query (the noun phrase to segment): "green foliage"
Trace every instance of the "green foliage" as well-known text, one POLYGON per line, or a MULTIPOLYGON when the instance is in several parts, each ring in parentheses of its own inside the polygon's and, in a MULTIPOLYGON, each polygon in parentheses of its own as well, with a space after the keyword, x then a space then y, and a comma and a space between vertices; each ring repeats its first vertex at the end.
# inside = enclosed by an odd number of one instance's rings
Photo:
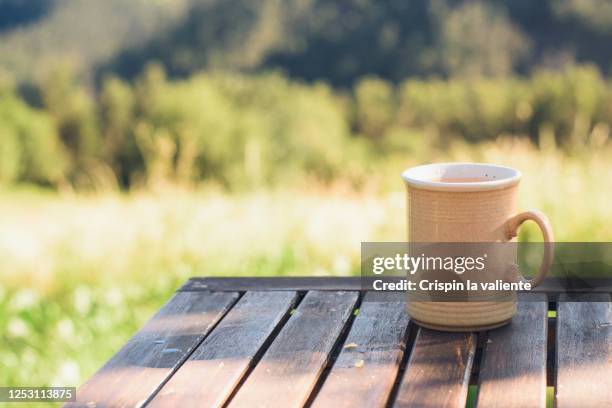
POLYGON ((566 21, 577 21, 585 25, 595 32, 610 33, 610 25, 612 22, 612 4, 605 0, 563 0, 552 3, 552 9, 555 15, 566 21))
POLYGON ((50 74, 40 85, 40 90, 44 108, 50 113, 57 123, 61 138, 75 159, 77 166, 83 160, 97 155, 100 148, 98 130, 96 120, 94 102, 84 86, 80 86, 70 69, 60 69, 50 74))
POLYGON ((137 100, 139 111, 136 117, 135 138, 145 163, 146 177, 149 183, 172 181, 187 183, 204 179, 215 179, 229 186, 245 186, 263 183, 269 184, 292 175, 310 173, 319 178, 328 179, 338 174, 342 163, 344 150, 349 144, 347 124, 336 98, 328 87, 323 85, 308 86, 291 82, 276 73, 254 77, 236 75, 202 74, 183 81, 167 81, 157 68, 150 68, 138 85, 137 100))
POLYGON ((440 48, 439 48, 441 64, 449 74, 471 77, 476 76, 503 76, 512 73, 528 50, 528 38, 515 26, 510 22, 507 16, 489 3, 472 1, 462 4, 449 12, 445 19, 441 34, 440 48))
POLYGON ((400 89, 400 111, 399 120, 402 124, 423 127, 428 125, 436 128, 440 134, 447 136, 455 135, 471 141, 490 139, 505 134, 523 134, 538 139, 543 128, 550 128, 555 139, 561 144, 572 148, 591 141, 596 124, 609 124, 612 120, 608 102, 612 94, 610 86, 593 67, 586 66, 573 68, 563 72, 540 71, 527 79, 485 79, 475 80, 463 79, 423 81, 411 80, 404 82, 400 89))
POLYGON ((4 183, 26 181, 57 185, 67 181, 80 190, 138 186, 155 188, 165 184, 193 185, 210 180, 232 190, 285 184, 307 179, 330 182, 339 178, 360 185, 367 177, 370 165, 380 164, 390 153, 421 155, 457 140, 479 142, 509 135, 529 137, 545 150, 558 147, 576 154, 608 144, 612 110, 612 87, 593 66, 580 66, 561 72, 541 70, 528 78, 462 78, 421 80, 409 79, 396 86, 380 78, 366 76, 348 93, 340 92, 323 83, 305 84, 275 72, 250 75, 209 71, 178 80, 169 79, 161 65, 151 65, 132 83, 111 76, 104 80, 97 95, 81 84, 69 70, 58 71, 38 85, 44 111, 30 107, 9 87, 5 87, 0 108, 0 121, 4 135, 0 143, 0 153, 3 157, 0 173, 4 183))
POLYGON ((381 138, 386 128, 390 126, 394 120, 395 109, 396 105, 394 90, 390 84, 382 79, 366 77, 362 79, 356 84, 355 89, 356 118, 358 130, 371 138, 381 138))
POLYGON ((65 154, 56 130, 49 114, 32 108, 13 95, 8 93, 0 94, 0 183, 9 183, 17 181, 26 181, 45 184, 56 184, 62 181, 63 174, 66 164, 65 154))

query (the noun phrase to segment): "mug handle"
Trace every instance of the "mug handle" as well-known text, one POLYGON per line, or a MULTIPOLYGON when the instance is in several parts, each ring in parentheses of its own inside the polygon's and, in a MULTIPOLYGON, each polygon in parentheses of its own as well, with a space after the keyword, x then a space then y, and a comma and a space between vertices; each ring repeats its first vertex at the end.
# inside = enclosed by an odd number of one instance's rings
POLYGON ((545 214, 538 210, 529 210, 520 213, 514 216, 507 221, 506 228, 506 235, 508 240, 509 240, 517 236, 518 230, 522 223, 528 220, 531 220, 535 222, 541 230, 544 242, 544 250, 543 259, 539 271, 532 279, 528 280, 523 277, 523 280, 531 283, 532 287, 539 285, 544 279, 553 261, 554 243, 554 238, 552 228, 549 219, 545 214))

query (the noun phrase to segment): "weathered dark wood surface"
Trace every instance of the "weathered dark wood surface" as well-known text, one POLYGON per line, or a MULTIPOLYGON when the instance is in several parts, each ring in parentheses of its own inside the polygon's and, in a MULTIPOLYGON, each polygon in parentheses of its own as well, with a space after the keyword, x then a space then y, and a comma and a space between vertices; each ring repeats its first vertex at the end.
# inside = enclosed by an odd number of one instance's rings
POLYGON ((548 310, 545 296, 539 295, 532 295, 530 301, 519 303, 517 314, 509 325, 488 332, 488 338, 485 344, 479 374, 480 385, 477 402, 478 407, 546 407, 546 369, 547 347, 547 316, 548 310), (537 298, 541 302, 534 302, 537 298))
POLYGON ((471 333, 444 333, 422 328, 418 332, 414 346, 393 407, 465 407, 470 375, 476 349, 476 335, 471 333))
POLYGON ((361 279, 358 277, 266 277, 256 278, 248 277, 222 278, 211 277, 209 278, 190 278, 178 291, 197 291, 202 290, 229 291, 270 290, 268 291, 281 290, 310 291, 310 290, 355 291, 361 290, 361 279))
POLYGON ((402 298, 380 299, 380 293, 363 293, 360 278, 231 278, 191 279, 118 353, 77 391, 78 401, 66 406, 109 407, 201 407, 337 407, 348 406, 464 407, 468 396, 468 384, 474 385, 471 399, 480 407, 543 407, 546 402, 546 385, 555 387, 555 404, 559 407, 612 406, 612 314, 610 293, 593 293, 582 303, 561 295, 559 304, 555 294, 522 293, 517 315, 509 326, 481 333, 445 333, 419 328, 408 320, 402 298), (360 313, 354 316, 355 306, 360 306, 360 313), (549 316, 549 307, 558 314, 549 316))
POLYGON ((358 292, 332 292, 310 291, 306 296, 250 375, 230 403, 230 407, 243 407, 247 408, 262 407, 270 408, 275 407, 285 408, 302 407, 308 398, 327 362, 334 345, 351 314, 358 299, 358 292))
MULTIPOLYGON (((178 291, 198 291, 202 290, 221 291, 288 290, 300 291, 317 290, 332 290, 357 291, 364 290, 361 277, 212 277, 200 278, 190 278, 178 291)), ((547 293, 555 297, 560 293, 570 292, 583 293, 612 293, 612 280, 599 278, 579 279, 556 278, 548 278, 535 288, 528 293, 547 293)))
POLYGON ((557 321, 557 347, 556 404, 557 408, 570 407, 612 407, 612 309, 609 295, 592 295, 588 297, 593 302, 572 302, 564 296, 558 304, 557 321))
POLYGON ((188 357, 210 330, 230 308, 239 297, 238 292, 179 292, 152 318, 144 326, 140 331, 85 384, 77 390, 77 402, 68 404, 69 407, 138 407, 142 406, 188 357))
POLYGON ((193 353, 180 369, 166 384, 151 402, 150 406, 155 407, 170 406, 185 407, 197 401, 198 405, 211 408, 223 405, 253 361, 258 352, 284 317, 288 314, 297 297, 297 293, 289 291, 261 292, 247 292, 206 339, 193 353))
POLYGON ((400 302, 377 301, 367 294, 361 305, 359 313, 352 326, 341 352, 323 386, 311 407, 321 408, 326 407, 332 408, 365 406, 366 407, 385 407, 396 378, 400 363, 406 347, 407 333, 409 319, 405 311, 405 303, 400 302))

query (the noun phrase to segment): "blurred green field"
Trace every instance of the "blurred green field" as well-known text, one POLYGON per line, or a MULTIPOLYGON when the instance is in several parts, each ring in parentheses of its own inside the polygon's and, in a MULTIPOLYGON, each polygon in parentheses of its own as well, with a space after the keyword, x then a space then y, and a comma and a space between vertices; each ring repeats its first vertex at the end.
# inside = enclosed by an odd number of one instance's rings
MULTIPOLYGON (((188 277, 219 275, 357 275, 361 240, 401 240, 405 237, 404 194, 399 172, 420 160, 390 156, 360 189, 341 181, 323 185, 297 179, 294 186, 231 193, 212 185, 193 190, 167 187, 156 192, 73 194, 30 188, 13 188, 0 192, 0 332, 2 337, 0 383, 7 385, 78 385, 108 359, 188 277)), ((540 150, 524 139, 503 139, 474 146, 460 143, 432 155, 429 160, 476 160, 512 165, 524 172, 520 199, 522 208, 538 207, 550 216, 558 241, 610 241, 609 221, 612 217, 608 187, 612 183, 611 150, 607 147, 592 152, 588 157, 564 153, 558 149, 540 150)), ((537 229, 533 226, 522 229, 521 240, 539 240, 537 229)))

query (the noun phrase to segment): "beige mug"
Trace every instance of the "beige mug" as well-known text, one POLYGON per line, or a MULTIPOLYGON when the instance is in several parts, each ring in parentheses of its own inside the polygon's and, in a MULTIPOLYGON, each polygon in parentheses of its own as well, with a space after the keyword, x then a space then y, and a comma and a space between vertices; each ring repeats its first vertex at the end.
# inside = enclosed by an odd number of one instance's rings
MULTIPOLYGON (((543 261, 538 272, 530 281, 532 287, 536 286, 545 278, 553 258, 553 233, 548 218, 538 210, 517 212, 518 188, 522 173, 515 169, 497 165, 477 163, 441 163, 418 166, 408 169, 401 174, 407 188, 407 204, 408 238, 409 242, 428 243, 476 242, 491 243, 515 241, 520 224, 528 220, 535 221, 542 232, 544 243, 543 261)), ((516 292, 511 300, 456 302, 426 301, 411 301, 408 294, 407 310, 413 321, 425 327, 447 331, 474 331, 491 329, 508 323, 516 312, 516 292)))

